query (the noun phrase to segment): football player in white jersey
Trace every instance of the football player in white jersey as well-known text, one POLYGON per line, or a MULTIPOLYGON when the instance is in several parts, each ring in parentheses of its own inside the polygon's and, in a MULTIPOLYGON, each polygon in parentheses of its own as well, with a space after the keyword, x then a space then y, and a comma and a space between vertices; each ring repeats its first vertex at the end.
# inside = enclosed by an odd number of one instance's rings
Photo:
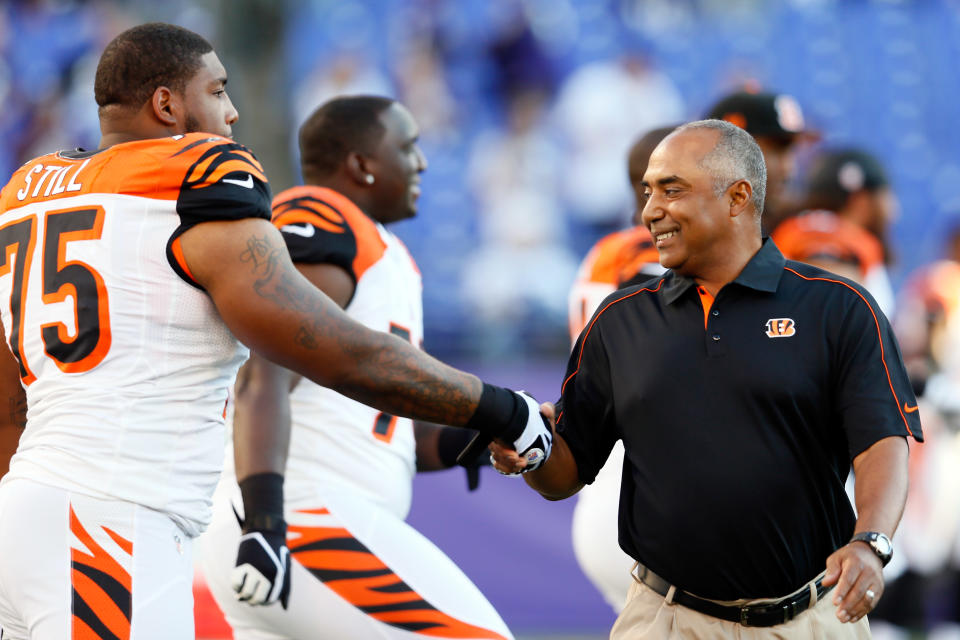
MULTIPOLYGON (((226 73, 210 45, 198 35, 170 24, 147 24, 125 31, 108 45, 97 68, 95 87, 103 136, 97 150, 48 154, 24 164, 0 192, 0 304, 4 335, 20 377, 2 391, 9 399, 26 390, 27 425, 0 486, 0 636, 5 640, 192 638, 192 541, 210 520, 210 502, 222 461, 226 392, 248 351, 240 341, 311 379, 394 414, 481 429, 540 459, 552 440, 534 400, 443 365, 402 339, 357 324, 294 268, 279 231, 270 223, 270 189, 253 153, 229 139, 237 114, 225 91, 226 73)), ((282 479, 248 462, 244 482, 244 528, 234 572, 240 597, 255 604, 287 598, 289 561, 282 510, 282 479)), ((238 458, 288 435, 277 423, 238 433, 238 458)))
MULTIPOLYGON (((231 553, 241 535, 242 502, 236 480, 226 473, 215 497, 213 522, 200 541, 206 580, 239 640, 269 639, 414 638, 513 638, 505 624, 472 582, 433 544, 403 521, 410 509, 412 481, 415 471, 450 467, 471 436, 466 430, 416 423, 370 408, 269 362, 254 352, 238 378, 234 427, 241 434, 259 425, 293 422, 285 475, 287 543, 293 558, 291 577, 293 585, 288 608, 254 608, 238 603, 230 583, 231 553)), ((397 101, 377 96, 346 96, 333 99, 317 109, 300 129, 301 163, 305 185, 281 192, 273 202, 273 223, 281 231, 296 267, 358 322, 420 346, 423 338, 420 272, 402 242, 384 226, 415 215, 426 159, 417 144, 418 128, 409 111, 397 101)), ((287 452, 279 446, 258 449, 264 464, 281 464, 287 452)), ((235 463, 239 478, 250 473, 240 455, 235 463)))

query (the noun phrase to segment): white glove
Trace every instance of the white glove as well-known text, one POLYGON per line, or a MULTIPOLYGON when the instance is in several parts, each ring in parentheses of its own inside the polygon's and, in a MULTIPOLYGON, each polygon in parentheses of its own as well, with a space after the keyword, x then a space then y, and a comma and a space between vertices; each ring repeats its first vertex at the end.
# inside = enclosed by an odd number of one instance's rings
POLYGON ((232 585, 238 599, 253 605, 271 604, 279 600, 286 609, 290 590, 290 580, 291 558, 282 533, 264 532, 253 530, 243 535, 240 540, 236 565, 231 573, 232 585))
POLYGON ((528 408, 528 414, 527 423, 522 433, 512 444, 514 448, 522 458, 526 458, 527 464, 519 473, 524 473, 537 469, 549 458, 552 448, 553 434, 549 422, 540 413, 539 403, 525 391, 518 391, 517 393, 525 402, 528 408))

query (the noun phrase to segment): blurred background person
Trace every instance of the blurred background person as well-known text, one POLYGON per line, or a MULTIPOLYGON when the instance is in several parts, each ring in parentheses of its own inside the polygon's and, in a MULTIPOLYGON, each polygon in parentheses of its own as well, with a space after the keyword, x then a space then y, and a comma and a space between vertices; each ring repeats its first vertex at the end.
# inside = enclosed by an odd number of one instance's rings
POLYGON ((861 149, 826 150, 815 158, 807 179, 807 198, 806 207, 810 209, 824 209, 836 212, 839 216, 864 229, 876 238, 883 248, 883 262, 890 266, 894 259, 888 237, 889 226, 899 216, 900 204, 881 161, 873 155, 861 149))
POLYGON ((890 252, 885 248, 886 230, 898 207, 896 198, 880 162, 868 153, 858 150, 826 151, 816 157, 806 181, 806 191, 801 212, 782 221, 770 235, 788 258, 810 263, 850 278, 864 285, 874 297, 882 311, 889 317, 893 317, 895 299, 887 268, 890 252))
POLYGON ((622 160, 627 154, 631 141, 637 133, 679 121, 685 114, 684 102, 670 78, 659 69, 655 61, 644 52, 634 47, 632 51, 615 58, 600 60, 581 66, 571 74, 560 88, 553 114, 557 129, 564 139, 561 192, 569 212, 574 250, 581 255, 601 237, 622 228, 629 218, 630 208, 629 193, 622 179, 622 160))
POLYGON ((561 186, 560 149, 545 120, 548 96, 539 89, 517 90, 507 99, 507 130, 494 129, 478 136, 470 160, 468 177, 479 206, 478 217, 480 241, 475 251, 465 258, 462 295, 471 310, 473 323, 487 344, 487 357, 501 357, 508 353, 526 350, 522 336, 503 325, 535 321, 543 332, 553 330, 563 322, 564 302, 576 265, 574 255, 565 245, 565 227, 559 192, 561 186))

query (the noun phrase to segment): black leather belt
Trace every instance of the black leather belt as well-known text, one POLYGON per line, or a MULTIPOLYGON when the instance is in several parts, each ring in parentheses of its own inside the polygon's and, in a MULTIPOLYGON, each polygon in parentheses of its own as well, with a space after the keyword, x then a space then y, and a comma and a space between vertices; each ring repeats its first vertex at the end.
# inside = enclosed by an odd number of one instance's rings
MULTIPOLYGON (((768 627, 786 623, 810 607, 810 589, 807 588, 800 592, 769 603, 739 606, 735 605, 722 605, 678 589, 674 593, 672 602, 710 616, 753 627, 768 627)), ((666 597, 672 585, 638 562, 635 574, 642 583, 661 596, 666 597)), ((815 583, 819 601, 833 587, 824 587, 818 577, 815 583)))

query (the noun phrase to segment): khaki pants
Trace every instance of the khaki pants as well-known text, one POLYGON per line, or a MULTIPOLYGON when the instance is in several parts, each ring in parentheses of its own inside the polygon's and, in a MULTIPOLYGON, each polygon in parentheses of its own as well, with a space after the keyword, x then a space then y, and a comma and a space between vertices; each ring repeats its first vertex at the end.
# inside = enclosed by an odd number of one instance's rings
MULTIPOLYGON (((771 627, 746 627, 736 623, 712 617, 682 606, 666 602, 665 598, 635 579, 627 595, 627 603, 611 630, 610 640, 714 640, 720 638, 730 638, 740 640, 770 640, 869 639, 871 635, 866 616, 855 623, 841 623, 836 616, 836 607, 832 602, 833 591, 829 592, 811 608, 784 624, 771 627)), ((740 600, 722 604, 761 604, 765 600, 740 600)))

